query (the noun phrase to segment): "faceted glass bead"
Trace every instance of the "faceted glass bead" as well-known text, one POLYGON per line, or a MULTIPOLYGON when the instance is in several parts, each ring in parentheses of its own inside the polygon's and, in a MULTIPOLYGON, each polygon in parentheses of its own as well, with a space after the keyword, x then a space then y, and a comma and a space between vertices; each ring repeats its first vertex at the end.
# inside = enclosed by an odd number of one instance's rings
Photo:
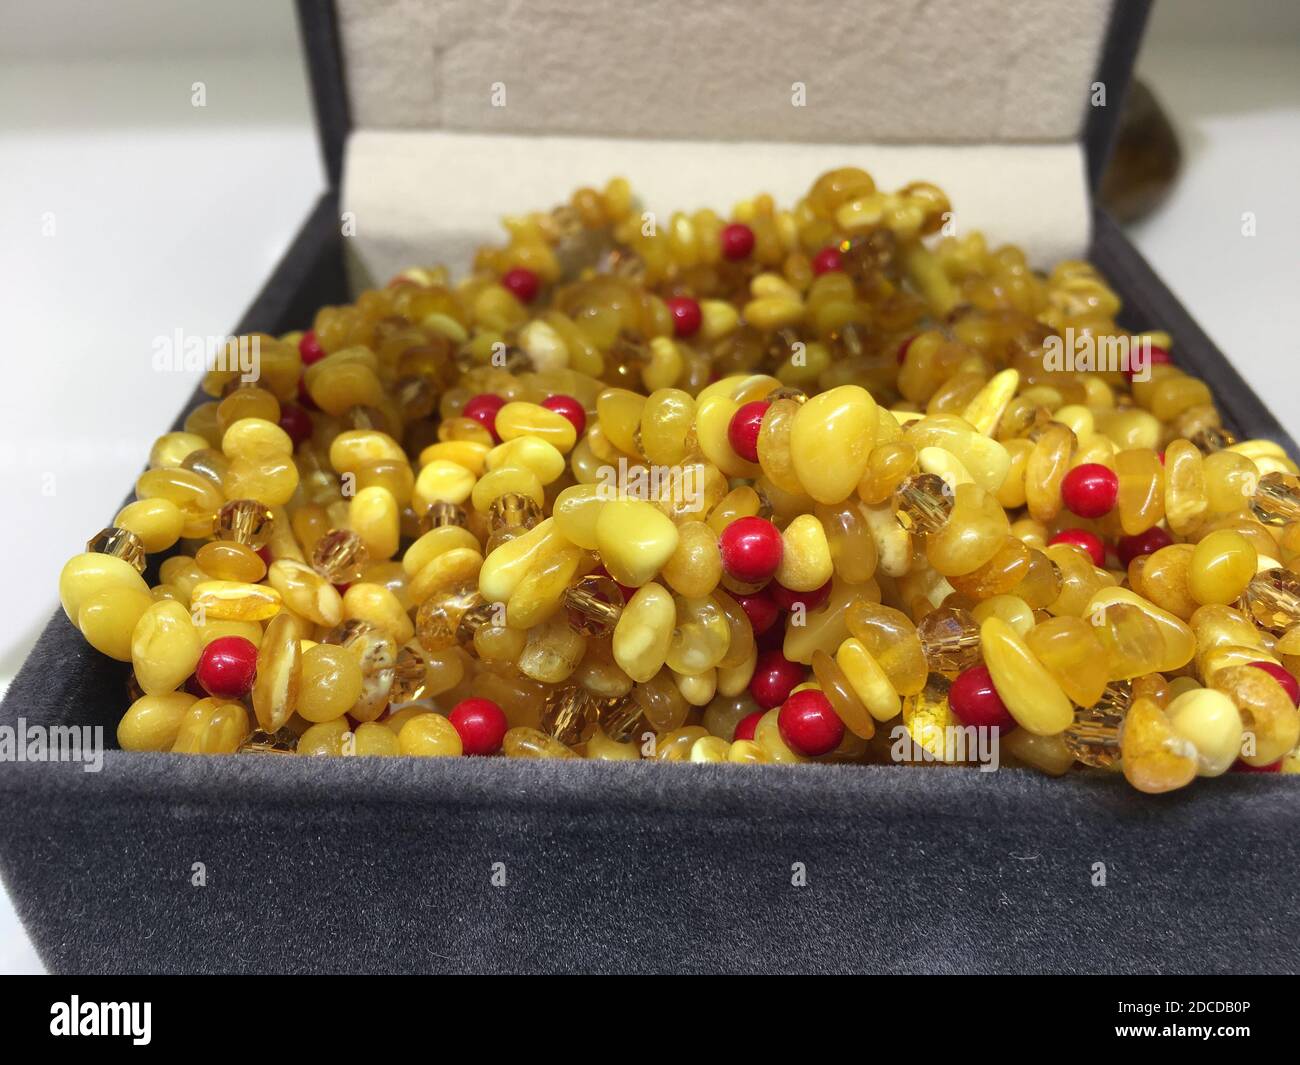
POLYGON ((542 509, 532 497, 519 492, 507 492, 496 498, 489 507, 487 516, 489 533, 486 549, 489 553, 501 544, 513 539, 536 526, 544 517, 542 509))
POLYGON ((622 612, 623 604, 623 594, 616 582, 609 577, 599 574, 591 574, 581 578, 564 592, 564 605, 568 612, 569 623, 574 630, 588 637, 604 637, 612 632, 622 612))
POLYGON ((286 725, 273 733, 255 728, 240 746, 237 753, 249 754, 291 755, 296 752, 299 735, 286 725))
POLYGON ((468 527, 468 516, 465 510, 457 504, 443 500, 437 500, 432 503, 419 519, 419 530, 422 535, 434 529, 452 525, 462 527, 468 527))
POLYGON ((950 679, 939 674, 930 674, 922 691, 903 698, 902 707, 903 723, 914 743, 940 761, 950 760, 953 754, 949 749, 947 729, 960 725, 952 714, 949 704, 950 679))
POLYGON ((618 743, 626 742, 652 729, 644 714, 640 705, 630 696, 623 696, 605 701, 599 708, 597 718, 600 726, 609 737, 618 743))
POLYGON ((146 564, 146 552, 144 543, 137 534, 127 529, 115 527, 108 527, 103 529, 86 543, 86 552, 106 554, 126 561, 139 572, 143 572, 146 564))
POLYGON ((418 644, 406 644, 398 650, 394 666, 390 698, 391 705, 397 707, 416 702, 423 698, 428 688, 427 677, 427 661, 418 644))
POLYGON ((394 679, 397 650, 395 641, 382 629, 373 623, 351 618, 333 629, 322 638, 321 643, 335 644, 348 648, 358 659, 362 671, 363 683, 361 696, 349 711, 350 716, 358 721, 369 721, 377 719, 389 702, 394 679))
POLYGON ((1106 686, 1099 701, 1091 707, 1076 707, 1073 723, 1063 733, 1064 740, 1071 753, 1078 762, 1091 767, 1107 767, 1120 758, 1120 733, 1131 699, 1131 685, 1129 681, 1115 681, 1106 686))
POLYGON ((464 649, 473 650, 476 646, 476 638, 481 631, 498 627, 499 612, 497 606, 491 603, 481 601, 481 596, 477 596, 468 608, 461 614, 459 622, 455 627, 455 639, 464 649))
POLYGON ((548 700, 542 714, 541 723, 542 731, 570 747, 588 740, 596 730, 598 722, 598 707, 591 695, 583 687, 571 686, 554 693, 548 700))
POLYGON ((311 563, 316 572, 333 584, 345 584, 358 581, 370 560, 370 553, 361 537, 355 531, 344 529, 332 529, 318 540, 312 551, 311 563))
POLYGON ((1244 597, 1244 608, 1254 619, 1259 626, 1278 635, 1300 621, 1300 576, 1285 568, 1273 568, 1257 574, 1247 586, 1244 597))
POLYGON ((217 513, 214 529, 214 538, 242 543, 258 551, 270 541, 274 527, 274 513, 269 505, 250 499, 236 499, 225 503, 217 513))
POLYGON ((466 639, 461 639, 462 620, 470 609, 482 605, 490 608, 491 604, 484 604, 475 584, 467 583, 437 592, 422 603, 417 613, 415 627, 420 644, 428 651, 435 652, 461 644, 472 643, 474 628, 470 626, 466 639))
POLYGON ((898 517, 901 524, 910 531, 923 535, 937 532, 946 525, 954 507, 954 498, 945 481, 936 474, 922 473, 907 478, 899 487, 897 494, 898 517))
POLYGON ((929 670, 951 678, 978 663, 980 643, 979 625, 969 611, 956 607, 941 607, 926 614, 917 624, 917 634, 921 641, 929 670))
POLYGON ((1261 477, 1256 491, 1249 504, 1256 518, 1265 525, 1280 526, 1300 519, 1300 477, 1273 470, 1261 477))
POLYGON ((1230 431, 1221 427, 1205 427, 1194 433, 1190 440, 1203 454, 1208 454, 1225 449, 1238 442, 1236 436, 1230 431))

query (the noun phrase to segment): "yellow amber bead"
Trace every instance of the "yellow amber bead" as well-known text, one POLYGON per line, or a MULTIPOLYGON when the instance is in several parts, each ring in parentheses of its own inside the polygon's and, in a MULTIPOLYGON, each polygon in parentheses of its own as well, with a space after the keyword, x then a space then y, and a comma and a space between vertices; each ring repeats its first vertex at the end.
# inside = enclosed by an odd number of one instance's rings
POLYGON ((166 550, 175 544, 180 537, 185 524, 185 518, 179 507, 169 499, 155 498, 138 500, 123 507, 114 519, 113 525, 119 528, 125 528, 139 536, 147 552, 152 553, 166 550))
POLYGON ((269 567, 268 578, 271 588, 289 609, 317 624, 329 627, 337 625, 343 618, 342 598, 332 584, 304 563, 288 559, 278 559, 269 567))
POLYGON ((1118 492, 1117 505, 1122 529, 1125 535, 1136 535, 1156 525, 1164 516, 1164 468, 1155 452, 1149 449, 1125 449, 1114 456, 1114 469, 1118 479, 1118 492))
POLYGON ((569 759, 578 757, 570 748, 535 728, 522 726, 509 729, 503 740, 503 753, 508 757, 542 759, 569 759))
POLYGON ((577 440, 576 430, 572 422, 560 414, 534 403, 520 402, 511 402, 504 405, 498 412, 494 423, 497 433, 504 442, 525 436, 532 436, 552 445, 560 452, 567 454, 573 447, 577 440))
POLYGON ((644 683, 656 675, 665 663, 673 636, 677 615, 677 608, 672 596, 661 586, 653 582, 641 586, 624 607, 613 632, 613 655, 618 664, 635 682, 644 683))
POLYGON ((345 718, 339 718, 328 722, 311 725, 300 735, 296 748, 296 753, 303 756, 319 757, 324 756, 343 756, 353 743, 353 735, 345 718))
POLYGON ((857 385, 843 385, 812 397, 798 409, 790 429, 790 444, 794 473, 802 490, 818 502, 830 504, 839 503, 855 491, 867 468, 870 453, 874 445, 878 418, 876 404, 870 393, 857 385))
POLYGON ((78 625, 79 612, 85 601, 107 591, 118 589, 149 594, 148 586, 134 566, 121 558, 97 552, 87 552, 75 556, 64 566, 59 579, 59 596, 64 612, 74 625, 78 625))
POLYGON ((1112 587, 1100 590, 1089 602, 1084 615, 1109 653, 1112 679, 1124 679, 1151 672, 1170 673, 1182 668, 1192 659, 1196 649, 1195 634, 1186 623, 1127 589, 1112 587))
POLYGON ((600 511, 596 525, 596 541, 602 560, 611 576, 618 582, 629 586, 638 587, 651 580, 669 560, 677 548, 679 536, 677 526, 657 508, 641 500, 610 500, 600 511))
POLYGON ((440 714, 432 713, 422 713, 411 717, 403 726, 397 738, 402 755, 429 757, 455 757, 463 754, 463 745, 459 734, 449 720, 440 714))
POLYGON ((1241 716, 1231 698, 1222 692, 1211 689, 1195 688, 1176 697, 1164 708, 1174 735, 1191 744, 1196 751, 1198 770, 1199 776, 1218 776, 1226 772, 1236 760, 1242 750, 1243 728, 1241 716))
POLYGON ((354 730, 351 753, 355 757, 397 756, 403 753, 398 735, 383 724, 376 722, 363 722, 354 730))
POLYGON ((251 696, 259 727, 268 732, 275 732, 286 724, 296 709, 301 677, 300 629, 292 615, 282 613, 274 618, 267 626, 257 657, 257 668, 251 696))
POLYGON ((143 590, 129 586, 113 586, 92 594, 81 602, 75 622, 88 643, 97 650, 119 661, 130 661, 132 657, 132 640, 135 627, 144 613, 154 605, 154 599, 147 588, 143 590))
POLYGON ((351 584, 342 597, 342 612, 344 618, 362 620, 373 624, 384 630, 399 644, 406 644, 414 636, 414 626, 406 610, 393 592, 383 585, 364 581, 351 584))
POLYGON ((1212 687, 1230 697, 1239 712, 1244 730, 1244 740, 1241 749, 1242 761, 1256 767, 1270 765, 1294 749, 1300 740, 1300 713, 1280 683, 1266 672, 1250 665, 1238 664, 1220 670, 1213 676, 1212 687))
POLYGON ((400 509, 392 493, 382 487, 367 487, 358 491, 351 501, 349 507, 349 526, 363 541, 371 559, 384 560, 391 558, 397 553, 400 541, 400 509))
POLYGON ((1193 745, 1175 732, 1164 710, 1149 698, 1139 698, 1131 706, 1125 718, 1121 738, 1121 764, 1125 777, 1138 790, 1153 794, 1166 792, 1188 785, 1194 778, 1198 769, 1197 751, 1193 745))
POLYGON ((1110 675, 1108 653, 1090 626, 1081 618, 1063 616, 1048 619, 1021 633, 1029 649, 1050 673, 1070 699, 1079 706, 1089 707, 1100 700, 1110 675))
POLYGON ((195 557, 195 562, 208 576, 216 579, 257 584, 266 574, 267 566, 258 554, 246 545, 231 541, 212 541, 200 548, 195 557))
POLYGON ((135 751, 171 751, 186 713, 198 698, 182 690, 163 693, 143 696, 133 702, 117 726, 117 741, 122 750, 135 751))
POLYGON ((1051 673, 1035 656, 1023 638, 1005 622, 993 616, 981 624, 982 653, 998 693, 1009 711, 1020 726, 1038 735, 1053 735, 1064 731, 1074 719, 1073 706, 1051 673))
POLYGON ((1197 543, 1191 557, 1188 573, 1188 588, 1193 599, 1202 604, 1229 604, 1240 598, 1257 571, 1258 557, 1255 549, 1248 540, 1239 533, 1228 529, 1221 529, 1210 533, 1197 543))
POLYGON ((175 741, 171 749, 173 753, 194 754, 234 754, 251 732, 247 712, 241 704, 212 698, 203 698, 191 704, 182 717, 175 741))
MULTIPOLYGON (((840 644, 835 656, 835 661, 857 698, 876 721, 887 721, 899 715, 902 706, 900 696, 881 665, 861 641, 851 637, 840 644)), ((853 731, 860 736, 865 732, 866 723, 857 718, 853 731)), ((814 653, 814 669, 818 659, 814 653)))
POLYGON ((781 533, 783 552, 774 578, 780 585, 793 591, 809 592, 819 589, 830 579, 834 570, 829 544, 822 524, 814 514, 802 514, 791 521, 781 533))
POLYGON ((334 720, 348 712, 362 695, 363 675, 358 658, 346 648, 331 644, 315 644, 302 654, 296 712, 306 720, 316 723, 334 720))
POLYGON ((263 621, 275 616, 281 610, 282 600, 279 591, 265 585, 233 581, 214 580, 201 582, 194 587, 191 597, 191 606, 205 615, 220 620, 263 621))
POLYGON ((547 518, 523 534, 498 546, 486 556, 478 573, 478 584, 484 600, 505 603, 530 569, 541 559, 564 545, 553 518, 547 518))
POLYGON ((164 600, 156 602, 142 614, 132 634, 131 659, 136 682, 148 694, 163 694, 177 688, 194 672, 202 647, 199 635, 186 608, 176 601, 164 600))

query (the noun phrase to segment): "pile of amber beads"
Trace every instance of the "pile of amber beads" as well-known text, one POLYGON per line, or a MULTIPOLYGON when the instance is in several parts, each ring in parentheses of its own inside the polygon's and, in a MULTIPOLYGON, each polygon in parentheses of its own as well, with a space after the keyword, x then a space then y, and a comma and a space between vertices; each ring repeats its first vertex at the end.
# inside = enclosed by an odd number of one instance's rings
POLYGON ((860 169, 829 171, 789 210, 762 195, 735 205, 729 220, 709 210, 658 217, 639 210, 625 181, 580 190, 559 209, 506 219, 507 244, 480 250, 470 276, 456 283, 442 267, 411 269, 350 305, 322 307, 308 332, 259 336, 256 379, 220 364, 202 382, 209 399, 155 444, 132 501, 62 571, 63 609, 94 648, 131 666, 118 743, 129 750, 290 755, 456 755, 748 763, 973 764, 948 738, 967 729, 995 733, 1001 767, 1120 774, 1142 792, 1163 792, 1230 771, 1296 771, 1300 723, 1300 483, 1295 462, 1270 440, 1239 439, 1223 425, 1207 384, 1180 369, 1168 335, 1122 330, 1117 296, 1087 262, 1063 261, 1044 275, 1014 246, 990 247, 981 235, 945 236, 948 199, 928 183, 883 193, 860 169), (1149 373, 1098 362, 1065 369, 1047 355, 1065 337, 1105 352, 1125 343, 1150 351, 1149 373))

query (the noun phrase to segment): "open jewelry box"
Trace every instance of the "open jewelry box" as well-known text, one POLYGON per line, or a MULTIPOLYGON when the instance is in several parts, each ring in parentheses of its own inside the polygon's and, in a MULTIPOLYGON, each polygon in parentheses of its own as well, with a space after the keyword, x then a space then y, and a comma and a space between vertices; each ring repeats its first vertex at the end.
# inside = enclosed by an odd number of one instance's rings
MULTIPOLYGON (((44 962, 61 972, 678 971, 1126 972, 1295 970, 1300 911, 1295 905, 1300 793, 1290 778, 1233 774, 1163 798, 1138 795, 1118 777, 848 766, 803 768, 457 759, 201 758, 108 751, 97 774, 72 763, 0 763, 0 870, 44 962)), ((963 224, 1024 245, 1037 262, 1086 253, 1124 297, 1126 326, 1169 330, 1178 362, 1210 383, 1225 417, 1239 432, 1295 445, 1092 199, 1147 14, 1142 1, 1070 0, 1015 6, 986 1, 708 5, 611 0, 588 9, 548 0, 523 6, 443 0, 422 6, 378 0, 302 1, 300 13, 330 188, 235 332, 283 332, 306 325, 319 305, 343 301, 349 280, 379 282, 403 266, 441 260, 463 268, 471 246, 495 238, 498 215, 561 201, 573 187, 624 173, 650 206, 717 206, 764 189, 787 203, 831 165, 861 164, 888 188, 919 177, 946 189, 963 224), (1091 107, 1095 82, 1105 86, 1106 106, 1091 107)), ((0 725, 102 725, 110 744, 125 701, 125 666, 95 653, 57 612, 0 708, 0 725)))

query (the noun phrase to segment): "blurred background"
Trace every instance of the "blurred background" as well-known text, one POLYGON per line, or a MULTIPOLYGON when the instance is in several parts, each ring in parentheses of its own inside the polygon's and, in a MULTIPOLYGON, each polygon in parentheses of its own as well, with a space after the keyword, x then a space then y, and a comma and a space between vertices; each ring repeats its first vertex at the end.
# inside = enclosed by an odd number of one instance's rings
MULTIPOLYGON (((0 395, 0 492, 6 503, 4 556, 10 561, 10 601, 0 623, 0 690, 7 685, 54 608, 59 568, 115 513, 150 449, 197 384, 197 374, 154 372, 150 359, 157 336, 227 334, 256 294, 325 184, 316 144, 293 7, 289 0, 115 0, 112 4, 33 0, 0 8, 0 275, 4 280, 4 388, 0 395), (206 106, 190 103, 197 81, 205 86, 206 106)), ((1150 212, 1128 226, 1140 250, 1291 432, 1300 439, 1297 358, 1300 354, 1300 216, 1293 205, 1300 164, 1300 5, 1291 0, 1158 0, 1139 60, 1138 74, 1171 124, 1182 158, 1176 179, 1159 174, 1161 119, 1138 116, 1135 167, 1156 192, 1139 204, 1150 212), (1246 211, 1256 216, 1256 236, 1241 235, 1246 211)), ((42 967, 5 897, 0 899, 0 973, 41 973, 42 967)))

